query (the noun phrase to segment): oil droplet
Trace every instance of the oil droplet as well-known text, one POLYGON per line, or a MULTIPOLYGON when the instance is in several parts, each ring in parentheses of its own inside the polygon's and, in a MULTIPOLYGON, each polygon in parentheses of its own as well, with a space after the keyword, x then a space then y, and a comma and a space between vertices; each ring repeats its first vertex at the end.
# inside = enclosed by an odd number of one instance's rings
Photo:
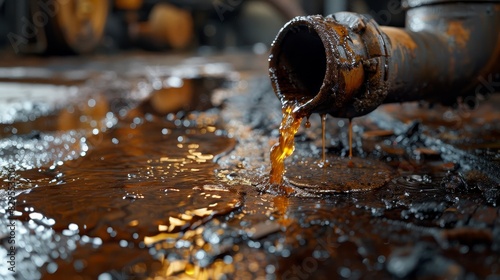
POLYGON ((311 124, 309 120, 309 116, 306 117, 305 128, 310 128, 311 126, 311 124))
POLYGON ((353 155, 352 148, 352 136, 353 132, 352 123, 352 118, 350 118, 349 121, 349 141, 349 161, 347 166, 350 168, 356 167, 355 166, 352 160, 353 155))
POLYGON ((325 166, 326 160, 326 120, 327 116, 326 114, 322 114, 321 116, 322 132, 322 158, 323 166, 325 166))

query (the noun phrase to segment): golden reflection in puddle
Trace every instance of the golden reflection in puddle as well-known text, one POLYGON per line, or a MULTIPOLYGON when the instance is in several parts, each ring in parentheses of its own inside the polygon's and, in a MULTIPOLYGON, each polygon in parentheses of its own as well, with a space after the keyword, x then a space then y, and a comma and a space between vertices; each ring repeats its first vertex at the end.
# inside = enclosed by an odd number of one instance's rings
POLYGON ((179 79, 179 84, 175 87, 165 87, 157 90, 152 93, 150 100, 150 104, 153 110, 158 114, 164 115, 171 112, 175 112, 181 110, 187 110, 191 108, 193 102, 194 88, 192 84, 192 80, 184 79, 185 80, 179 79))
MULTIPOLYGON (((193 255, 192 259, 182 253, 183 259, 175 259, 167 257, 165 253, 157 255, 157 259, 161 262, 161 267, 150 276, 153 279, 219 279, 225 275, 231 275, 234 271, 234 262, 233 257, 219 258, 204 264, 202 262, 201 256, 197 256, 196 251, 201 253, 203 256, 208 257, 205 252, 214 251, 212 245, 204 240, 203 235, 205 227, 201 226, 193 230, 188 230, 182 233, 161 233, 155 236, 145 238, 144 241, 147 246, 156 250, 168 250, 166 252, 176 247, 176 243, 183 240, 190 244, 190 251, 187 255, 193 255)), ((238 251, 237 245, 233 245, 231 249, 238 251)))
POLYGON ((181 233, 163 233, 165 232, 152 236, 146 236, 144 239, 144 243, 146 246, 150 246, 159 242, 167 240, 176 240, 179 238, 180 234, 181 233))
POLYGON ((293 221, 293 220, 288 217, 289 198, 284 196, 275 196, 273 199, 273 203, 275 212, 278 216, 277 222, 281 225, 285 227, 289 226, 293 221))
MULTIPOLYGON (((169 220, 170 226, 182 226, 187 223, 186 222, 180 219, 178 219, 174 217, 169 217, 169 220)), ((170 229, 169 231, 171 231, 170 229)))
POLYGON ((210 210, 206 208, 199 208, 201 209, 196 209, 191 211, 189 210, 186 211, 186 213, 187 215, 192 214, 196 216, 202 217, 204 216, 208 216, 212 214, 213 212, 213 210, 210 210))
POLYGON ((154 279, 197 279, 201 280, 210 279, 220 279, 226 275, 231 275, 235 272, 234 263, 227 263, 223 260, 215 260, 210 266, 206 267, 202 267, 198 265, 191 263, 186 260, 175 260, 171 261, 164 259, 162 262, 162 267, 155 274, 154 279))
POLYGON ((223 260, 216 260, 210 267, 206 268, 201 267, 196 265, 188 264, 186 268, 186 274, 196 279, 218 279, 224 275, 230 275, 234 273, 234 265, 230 264, 226 264, 223 260))
POLYGON ((130 227, 134 227, 138 225, 139 225, 139 221, 138 220, 134 220, 128 223, 130 224, 128 224, 130 227))

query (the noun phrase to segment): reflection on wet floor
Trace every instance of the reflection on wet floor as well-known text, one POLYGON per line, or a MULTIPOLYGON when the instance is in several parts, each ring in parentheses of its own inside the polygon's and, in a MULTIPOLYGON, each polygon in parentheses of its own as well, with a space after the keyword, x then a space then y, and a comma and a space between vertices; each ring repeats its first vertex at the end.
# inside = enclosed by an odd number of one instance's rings
MULTIPOLYGON (((76 87, 80 91, 89 91, 97 83, 100 89, 63 102, 27 121, 18 119, 1 125, 2 196, 6 196, 9 187, 16 189, 16 209, 10 219, 7 200, 3 200, 0 236, 4 246, 9 241, 6 224, 15 221, 17 226, 17 279, 68 279, 68 275, 79 275, 81 279, 230 279, 435 278, 482 278, 500 274, 500 225, 498 175, 486 172, 498 165, 498 124, 494 123, 495 106, 486 106, 474 117, 461 119, 464 123, 458 128, 446 122, 435 127, 424 119, 432 114, 420 113, 420 117, 395 112, 391 105, 366 117, 355 119, 353 129, 354 167, 348 167, 349 143, 347 120, 328 118, 326 140, 327 158, 330 163, 327 184, 314 184, 318 169, 304 170, 322 157, 321 119, 311 115, 310 128, 300 127, 295 139, 296 151, 288 161, 285 182, 289 182, 292 192, 285 196, 266 190, 269 179, 269 150, 276 141, 281 110, 266 77, 251 75, 234 80, 224 76, 171 76, 169 70, 152 80, 139 77, 140 70, 126 77, 105 76, 76 87), (466 141, 450 141, 449 134, 472 134, 481 130, 481 140, 473 141, 474 152, 463 151, 466 141), (331 191, 335 183, 348 194, 331 191), (490 154, 481 160, 475 160, 480 154, 490 154)), ((446 109, 435 109, 434 114, 446 114, 446 109)), ((5 280, 13 275, 0 272, 5 280)))

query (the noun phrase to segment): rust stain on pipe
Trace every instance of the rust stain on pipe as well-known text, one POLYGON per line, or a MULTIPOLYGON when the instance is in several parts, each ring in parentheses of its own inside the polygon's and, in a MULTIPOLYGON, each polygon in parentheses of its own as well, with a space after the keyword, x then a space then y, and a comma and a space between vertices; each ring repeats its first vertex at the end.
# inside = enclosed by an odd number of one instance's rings
POLYGON ((470 34, 470 30, 466 29, 466 28, 463 24, 463 22, 457 21, 452 21, 448 23, 450 24, 449 25, 446 33, 452 38, 453 38, 458 45, 458 46, 462 48, 466 47, 468 40, 469 42, 470 34))
POLYGON ((397 41, 401 43, 404 47, 411 51, 413 51, 418 47, 414 40, 411 37, 405 30, 400 28, 382 26, 381 29, 391 40, 397 41))

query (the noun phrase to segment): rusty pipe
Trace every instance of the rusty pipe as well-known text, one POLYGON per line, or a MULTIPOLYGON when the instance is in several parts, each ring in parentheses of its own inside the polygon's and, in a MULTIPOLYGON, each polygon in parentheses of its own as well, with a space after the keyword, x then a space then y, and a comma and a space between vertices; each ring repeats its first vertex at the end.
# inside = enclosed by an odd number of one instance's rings
MULTIPOLYGON (((500 80, 500 5, 500 1, 409 0, 404 3, 408 9, 406 29, 380 26, 368 16, 353 13, 343 12, 324 17, 318 15, 294 18, 281 29, 272 46, 269 58, 269 72, 274 91, 282 103, 297 102, 296 110, 303 116, 313 113, 330 114, 336 117, 351 118, 367 114, 383 103, 423 100, 450 104, 481 92, 485 81, 500 80)), ((498 83, 493 82, 486 88, 499 90, 498 83)))

